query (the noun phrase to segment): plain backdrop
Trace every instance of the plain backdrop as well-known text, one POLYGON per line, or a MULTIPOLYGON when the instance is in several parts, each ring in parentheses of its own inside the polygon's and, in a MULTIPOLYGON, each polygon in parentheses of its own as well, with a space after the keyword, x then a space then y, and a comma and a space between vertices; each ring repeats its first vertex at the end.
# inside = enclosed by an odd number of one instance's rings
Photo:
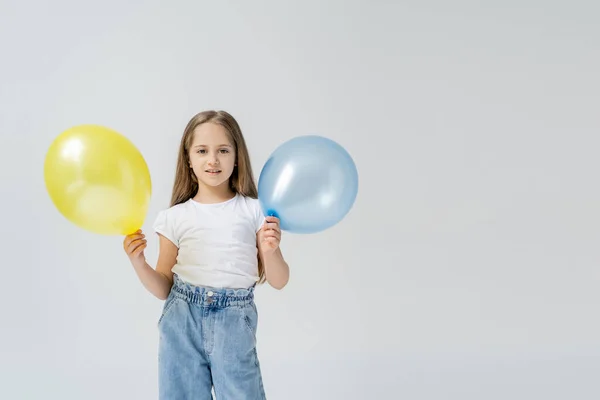
POLYGON ((136 144, 148 163, 153 181, 152 201, 144 228, 151 237, 146 257, 153 265, 157 255, 157 240, 150 230, 157 212, 168 207, 179 139, 189 118, 202 109, 225 109, 238 118, 249 145, 256 178, 270 153, 282 142, 299 135, 318 134, 338 141, 353 156, 360 174, 359 194, 352 212, 334 228, 314 235, 284 234, 282 248, 292 268, 290 284, 281 292, 264 285, 257 291, 259 355, 269 400, 428 399, 600 399, 600 267, 599 113, 600 97, 600 7, 591 1, 312 1, 146 1, 2 0, 0 4, 0 140, 2 227, 0 343, 0 399, 157 399, 157 321, 163 304, 141 286, 122 249, 122 237, 94 235, 70 224, 53 206, 44 188, 43 161, 51 141, 66 128, 83 123, 103 124, 121 132, 136 144))

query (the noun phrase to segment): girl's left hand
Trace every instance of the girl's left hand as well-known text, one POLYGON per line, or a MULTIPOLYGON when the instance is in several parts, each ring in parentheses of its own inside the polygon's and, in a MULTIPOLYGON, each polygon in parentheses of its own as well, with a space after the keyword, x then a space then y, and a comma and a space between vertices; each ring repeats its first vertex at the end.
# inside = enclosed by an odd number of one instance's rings
POLYGON ((281 239, 281 231, 278 217, 269 216, 265 218, 265 221, 258 235, 258 240, 261 252, 266 254, 271 253, 278 249, 281 239))

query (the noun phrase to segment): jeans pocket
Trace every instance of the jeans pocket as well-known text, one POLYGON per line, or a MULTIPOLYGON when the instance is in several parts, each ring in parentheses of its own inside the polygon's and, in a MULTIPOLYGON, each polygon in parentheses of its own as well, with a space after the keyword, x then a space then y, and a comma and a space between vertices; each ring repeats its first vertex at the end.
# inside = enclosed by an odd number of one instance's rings
POLYGON ((162 312, 158 320, 157 325, 160 325, 163 320, 167 315, 170 309, 175 305, 177 300, 179 300, 174 295, 170 294, 166 301, 165 301, 162 312))
POLYGON ((258 316, 255 304, 251 303, 241 307, 243 321, 245 326, 248 331, 253 337, 256 335, 258 319, 258 316))

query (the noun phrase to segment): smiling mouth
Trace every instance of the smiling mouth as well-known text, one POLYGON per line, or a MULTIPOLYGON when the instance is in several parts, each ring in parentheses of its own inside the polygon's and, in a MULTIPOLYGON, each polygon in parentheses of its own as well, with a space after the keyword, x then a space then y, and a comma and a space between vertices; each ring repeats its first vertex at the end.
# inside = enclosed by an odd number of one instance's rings
POLYGON ((217 174, 221 172, 221 170, 215 169, 211 169, 209 170, 205 170, 206 173, 213 174, 217 174))

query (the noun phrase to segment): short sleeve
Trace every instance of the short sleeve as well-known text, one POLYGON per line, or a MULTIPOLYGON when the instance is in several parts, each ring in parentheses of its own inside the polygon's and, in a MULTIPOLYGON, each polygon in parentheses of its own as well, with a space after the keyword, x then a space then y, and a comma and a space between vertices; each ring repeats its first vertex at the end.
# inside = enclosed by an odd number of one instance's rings
POLYGON ((259 201, 255 200, 257 201, 254 201, 254 214, 255 232, 258 232, 262 227, 264 223, 266 217, 265 216, 260 205, 259 201))
POLYGON ((169 210, 161 210, 158 214, 153 226, 156 233, 160 234, 165 237, 178 247, 179 247, 179 239, 176 233, 174 224, 172 216, 169 212, 169 210))

